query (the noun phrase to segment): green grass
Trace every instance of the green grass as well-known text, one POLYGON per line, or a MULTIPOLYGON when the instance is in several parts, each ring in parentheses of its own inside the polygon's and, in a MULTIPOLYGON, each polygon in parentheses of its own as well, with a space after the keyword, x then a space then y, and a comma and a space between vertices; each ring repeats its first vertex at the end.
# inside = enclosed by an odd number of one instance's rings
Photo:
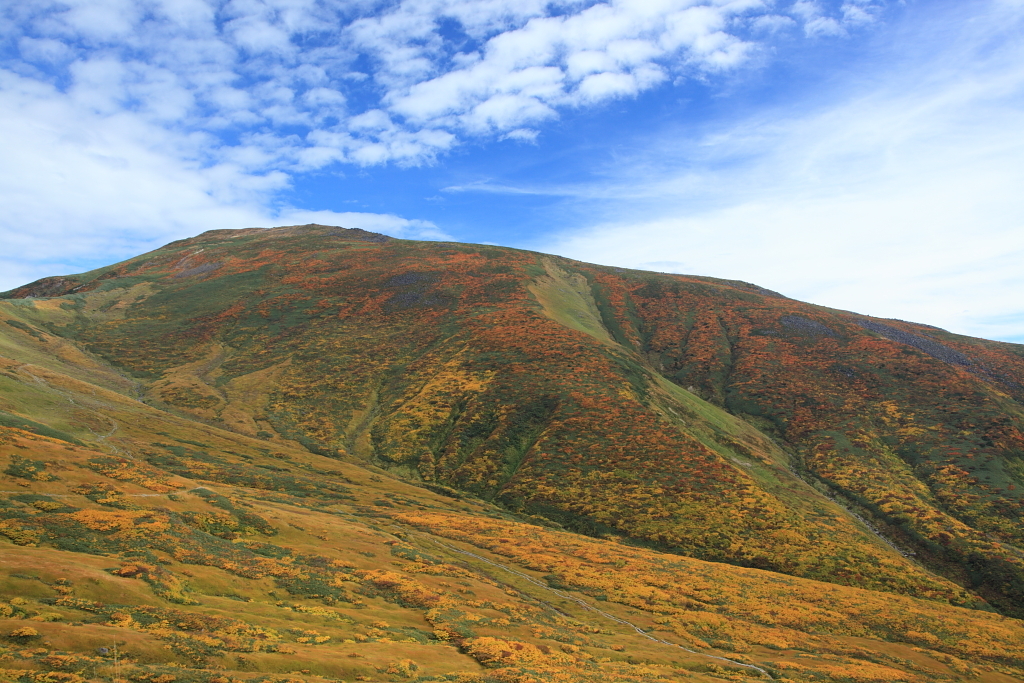
POLYGON ((84 445, 82 442, 67 433, 50 427, 41 423, 2 411, 0 411, 0 426, 22 429, 39 435, 62 440, 75 445, 84 445))

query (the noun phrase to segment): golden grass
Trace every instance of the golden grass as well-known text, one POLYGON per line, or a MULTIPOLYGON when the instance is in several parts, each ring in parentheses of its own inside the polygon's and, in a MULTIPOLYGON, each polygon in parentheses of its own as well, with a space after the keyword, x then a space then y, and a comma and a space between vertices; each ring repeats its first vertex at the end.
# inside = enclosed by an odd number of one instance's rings
MULTIPOLYGON (((650 640, 522 578, 451 549, 465 549, 546 583, 550 579, 570 587, 569 594, 668 640, 692 649, 768 668, 782 681, 891 681, 973 680, 1001 682, 1023 674, 1024 628, 1019 621, 992 614, 653 552, 526 524, 480 502, 454 500, 365 469, 307 453, 286 451, 287 460, 252 454, 253 462, 336 471, 351 480, 353 500, 316 510, 251 489, 177 477, 172 497, 97 473, 83 464, 102 453, 9 429, 0 450, 0 470, 16 453, 45 461, 60 479, 23 485, 4 474, 0 488, 14 493, 47 493, 74 506, 115 517, 132 513, 108 509, 74 493, 75 486, 103 483, 117 488, 142 511, 218 512, 190 490, 201 485, 247 504, 278 530, 270 543, 291 549, 291 558, 316 554, 350 567, 345 584, 354 601, 331 603, 289 595, 272 577, 246 578, 227 568, 183 563, 160 551, 155 554, 165 570, 184 581, 198 605, 168 603, 143 580, 112 575, 124 559, 0 542, 0 593, 7 602, 21 595, 23 616, 0 622, 3 634, 29 622, 40 634, 28 647, 7 637, 3 665, 10 671, 43 671, 50 656, 91 657, 115 641, 126 655, 124 675, 140 676, 162 666, 239 678, 263 675, 314 679, 395 681, 456 674, 467 680, 521 681, 688 680, 750 679, 741 669, 650 640), (215 632, 175 631, 52 603, 65 582, 75 598, 110 605, 133 605, 221 620, 241 620, 267 630, 281 652, 216 650, 199 665, 181 649, 167 649, 179 636, 219 638, 215 632), (443 636, 462 622, 474 635, 443 636), (328 636, 320 645, 299 641, 328 636), (415 560, 416 552, 435 558, 415 560)), ((78 662, 87 677, 110 680, 112 665, 102 657, 100 664, 78 662)))

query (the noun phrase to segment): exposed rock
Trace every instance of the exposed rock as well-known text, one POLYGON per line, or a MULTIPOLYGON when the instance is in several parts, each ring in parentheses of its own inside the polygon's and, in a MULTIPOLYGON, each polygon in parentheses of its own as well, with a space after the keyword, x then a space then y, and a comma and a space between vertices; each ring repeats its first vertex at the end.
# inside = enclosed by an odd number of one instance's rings
POLYGON ((72 293, 84 286, 82 282, 66 276, 54 276, 40 279, 4 293, 0 297, 7 299, 54 297, 72 293))
POLYGON ((862 327, 893 341, 911 346, 935 358, 951 364, 967 368, 974 365, 973 361, 963 354, 932 339, 915 335, 906 331, 877 322, 864 319, 860 319, 856 322, 862 327))
POLYGON ((787 315, 780 318, 780 322, 786 331, 816 337, 826 336, 831 337, 836 337, 835 332, 827 326, 817 321, 798 315, 787 315))

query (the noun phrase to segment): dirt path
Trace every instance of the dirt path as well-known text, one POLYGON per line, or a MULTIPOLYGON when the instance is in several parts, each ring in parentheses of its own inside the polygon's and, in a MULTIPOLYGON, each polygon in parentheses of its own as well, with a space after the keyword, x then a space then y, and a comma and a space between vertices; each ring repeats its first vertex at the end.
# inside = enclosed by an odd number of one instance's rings
MULTIPOLYGON (((134 459, 132 454, 119 448, 109 440, 120 428, 120 424, 112 418, 94 407, 89 406, 77 401, 71 392, 57 387, 32 372, 29 368, 29 364, 22 364, 15 371, 29 375, 35 383, 49 391, 61 396, 74 408, 85 411, 110 424, 110 431, 104 434, 97 433, 91 426, 80 421, 77 422, 89 430, 100 445, 109 449, 114 456, 121 456, 134 459)), ((74 421, 73 414, 68 410, 68 418, 74 421)), ((106 405, 101 402, 96 401, 102 405, 106 405)))

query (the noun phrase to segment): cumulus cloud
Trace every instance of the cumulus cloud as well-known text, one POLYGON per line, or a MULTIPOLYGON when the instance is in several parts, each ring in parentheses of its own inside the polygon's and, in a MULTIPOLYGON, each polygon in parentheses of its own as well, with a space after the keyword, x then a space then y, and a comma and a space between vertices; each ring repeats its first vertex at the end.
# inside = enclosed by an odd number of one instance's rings
POLYGON ((1 11, 3 66, 18 75, 57 87, 47 97, 66 100, 73 109, 112 117, 127 111, 181 136, 209 132, 207 155, 247 156, 229 148, 254 145, 264 167, 299 172, 338 162, 366 165, 388 162, 425 163, 448 150, 466 135, 502 135, 557 117, 562 109, 633 96, 670 79, 742 65, 754 44, 739 35, 743 20, 769 15, 763 2, 752 0, 663 0, 654 3, 631 0, 543 2, 539 0, 405 0, 387 4, 333 0, 71 0, 59 3, 9 4, 1 11), (365 125, 380 112, 386 125, 365 125))
MULTIPOLYGON (((557 116, 558 107, 588 105, 619 97, 633 96, 666 80, 670 73, 715 71, 742 63, 752 45, 726 30, 731 19, 762 9, 760 3, 711 3, 694 6, 694 2, 668 0, 662 3, 620 2, 596 3, 576 13, 530 17, 522 26, 505 31, 482 42, 471 55, 463 55, 458 66, 426 79, 418 71, 415 78, 403 79, 400 72, 388 72, 383 80, 390 87, 385 99, 392 110, 415 122, 442 121, 447 125, 473 132, 502 132, 557 116)), ((381 59, 389 65, 392 47, 381 59)), ((376 43, 366 46, 372 52, 381 48, 376 43)), ((426 46, 417 59, 426 61, 426 46)))
MULTIPOLYGON (((635 96, 668 81, 705 76, 744 65, 757 45, 748 26, 760 17, 777 24, 771 3, 763 0, 319 0, 42 0, 0 4, 0 112, 4 133, 0 179, 0 239, 26 259, 52 263, 57 251, 76 254, 127 253, 136 242, 176 237, 206 228, 265 223, 279 195, 301 174, 336 165, 426 165, 470 138, 536 142, 538 126, 572 109, 635 96)), ((838 5, 813 16, 853 21, 862 2, 848 12, 838 5)), ((428 235, 431 226, 402 227, 428 235)))
POLYGON ((209 229, 316 222, 356 227, 414 239, 445 239, 449 237, 431 223, 386 214, 311 212, 288 207, 274 209, 267 200, 290 185, 289 175, 265 167, 279 152, 277 143, 255 141, 212 159, 209 150, 214 144, 211 135, 179 135, 137 112, 121 111, 112 116, 102 102, 85 111, 50 85, 0 69, 0 128, 4 129, 3 162, 0 166, 0 186, 4 209, 0 219, 0 291, 51 274, 80 271, 209 229))

